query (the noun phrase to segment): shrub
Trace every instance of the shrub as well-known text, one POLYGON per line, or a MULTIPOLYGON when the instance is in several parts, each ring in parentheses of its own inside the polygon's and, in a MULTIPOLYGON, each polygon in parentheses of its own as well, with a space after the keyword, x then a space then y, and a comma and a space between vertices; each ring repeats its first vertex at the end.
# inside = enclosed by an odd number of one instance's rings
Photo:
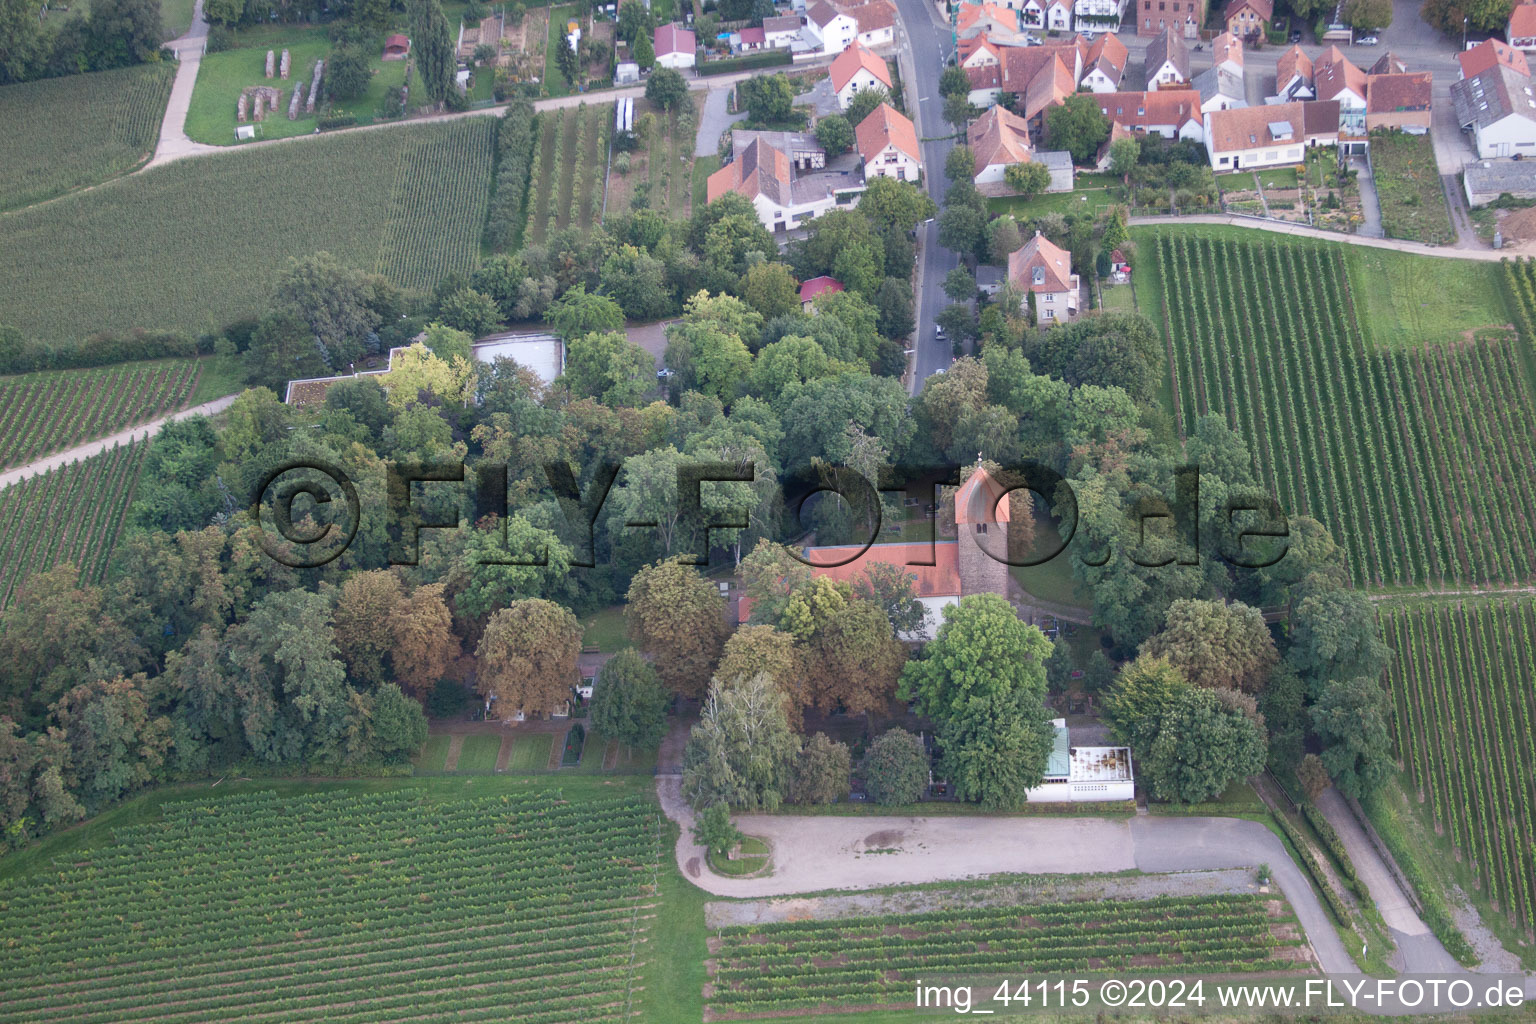
POLYGON ((850 791, 851 754, 847 745, 832 740, 823 733, 817 733, 806 742, 795 762, 789 790, 789 802, 799 804, 830 804, 846 798, 850 791))
POLYGON ((867 792, 874 802, 884 805, 907 804, 916 803, 922 796, 929 776, 929 761, 921 740, 910 732, 897 728, 884 733, 872 744, 864 765, 867 792))

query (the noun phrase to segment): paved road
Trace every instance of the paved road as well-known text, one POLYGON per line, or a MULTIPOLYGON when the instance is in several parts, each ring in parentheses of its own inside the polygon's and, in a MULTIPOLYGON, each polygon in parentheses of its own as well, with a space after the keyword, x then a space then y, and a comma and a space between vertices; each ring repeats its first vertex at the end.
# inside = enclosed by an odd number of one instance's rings
POLYGON ((166 44, 178 54, 178 65, 155 152, 145 169, 189 156, 219 151, 220 147, 196 143, 185 134, 185 122, 209 28, 203 16, 203 1, 197 0, 191 26, 185 34, 166 44))
POLYGON ((169 414, 147 422, 0 473, 0 489, 73 462, 85 459, 117 446, 155 434, 168 423, 200 415, 212 415, 228 407, 237 396, 229 395, 201 405, 169 414))
MULTIPOLYGON (((927 192, 939 204, 951 183, 944 173, 945 158, 954 145, 951 126, 943 119, 943 101, 937 83, 951 51, 950 27, 938 17, 935 7, 926 0, 895 0, 901 17, 903 39, 900 56, 907 111, 913 117, 921 144, 927 192)), ((946 274, 960 264, 957 255, 939 245, 937 219, 918 226, 918 269, 913 364, 914 374, 909 386, 915 394, 928 376, 952 363, 951 344, 934 336, 934 317, 949 303, 941 288, 946 274)))
POLYGON ((743 815, 734 820, 746 832, 770 841, 774 868, 768 877, 745 879, 718 877, 706 867, 703 849, 691 839, 692 810, 681 800, 679 776, 658 777, 658 795, 665 813, 684 827, 675 852, 679 868, 691 882, 713 895, 750 898, 787 895, 833 889, 854 889, 968 878, 1000 873, 1091 873, 1130 870, 1162 872, 1269 865, 1277 885, 1290 901, 1325 972, 1352 973, 1357 971, 1309 884, 1271 831, 1255 821, 1218 818, 1139 817, 1129 820, 1086 817, 818 817, 743 815))

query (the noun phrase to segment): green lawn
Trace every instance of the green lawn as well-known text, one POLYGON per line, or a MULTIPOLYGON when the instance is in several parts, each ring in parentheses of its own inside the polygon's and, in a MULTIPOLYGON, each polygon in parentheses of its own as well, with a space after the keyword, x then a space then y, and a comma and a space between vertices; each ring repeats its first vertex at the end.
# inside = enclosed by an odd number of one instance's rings
POLYGON ((200 357, 199 373, 192 393, 185 404, 189 406, 196 406, 227 395, 239 393, 245 389, 245 381, 243 369, 238 358, 227 358, 216 356, 200 357))
POLYGON ((490 774, 494 772, 504 737, 498 734, 473 734, 465 736, 455 770, 460 773, 490 774))
POLYGON ((741 841, 739 858, 734 861, 710 851, 708 855, 709 867, 718 874, 728 876, 738 876, 755 874, 767 865, 769 854, 769 847, 763 840, 748 836, 741 841))
POLYGON ((527 734, 516 734, 511 738, 513 745, 506 770, 510 773, 526 774, 546 771, 553 737, 550 733, 529 733, 527 734))
POLYGON ((600 651, 606 653, 615 652, 628 645, 623 605, 615 605, 595 613, 587 619, 583 625, 583 646, 594 646, 600 651))
MULTIPOLYGON (((1072 573, 1072 558, 1077 546, 1070 542, 1066 549, 1048 561, 1036 566, 1011 566, 1010 571, 1016 581, 1029 593, 1045 601, 1083 608, 1091 606, 1091 597, 1080 588, 1072 573)), ((1042 554, 1057 547, 1060 542, 1060 534, 1052 523, 1037 520, 1035 552, 1042 554)))
POLYGON ((429 736, 416 758, 416 767, 424 771, 440 771, 444 769, 449 746, 452 737, 447 734, 436 734, 429 736))
POLYGON ((1371 139, 1371 161, 1382 212, 1383 229, 1388 237, 1409 239, 1438 244, 1451 243, 1455 237, 1446 204, 1445 197, 1431 138, 1428 134, 1416 136, 1401 132, 1389 131, 1373 133, 1371 139))
POLYGON ((1358 246, 1346 246, 1345 256, 1359 319, 1371 340, 1379 347, 1414 346, 1431 343, 1449 343, 1475 328, 1509 323, 1511 318, 1505 299, 1497 263, 1429 257, 1358 246))
POLYGON ((1091 173, 1076 174, 1073 191, 1069 192, 1043 194, 1027 200, 1017 197, 996 197, 988 200, 988 208, 995 214, 1012 213, 1018 220, 1031 219, 1047 213, 1095 212, 1116 202, 1110 198, 1107 188, 1121 183, 1114 175, 1091 173))
POLYGON ((1108 312, 1131 313, 1136 311, 1134 286, 1127 284, 1116 285, 1100 283, 1103 307, 1108 312))
POLYGON ((556 59, 557 47, 565 45, 565 27, 568 21, 579 18, 579 7, 575 5, 551 6, 548 28, 548 38, 543 86, 547 97, 559 97, 570 95, 573 90, 559 69, 556 59))
POLYGON ((693 206, 696 210, 707 204, 707 178, 720 168, 720 159, 717 154, 695 158, 692 174, 693 206))
MULTIPOLYGON (((288 102, 294 87, 302 83, 307 101, 314 61, 328 58, 332 46, 324 29, 306 29, 289 26, 261 26, 239 32, 240 48, 203 57, 185 124, 188 136, 197 141, 217 145, 236 145, 237 99, 245 87, 270 84, 282 91, 281 107, 262 121, 258 133, 264 139, 281 138, 314 133, 319 123, 319 109, 312 115, 301 110, 298 119, 290 121, 287 116, 288 102), (265 78, 265 60, 268 49, 275 49, 278 62, 284 47, 290 51, 291 67, 289 80, 265 78)), ((371 123, 387 89, 402 85, 406 61, 384 62, 376 56, 373 62, 374 75, 365 94, 354 102, 334 104, 330 113, 352 112, 361 124, 371 123)))
POLYGON ((1262 186, 1266 189, 1293 189, 1298 187, 1298 175, 1295 167, 1277 167, 1257 171, 1258 178, 1262 186))

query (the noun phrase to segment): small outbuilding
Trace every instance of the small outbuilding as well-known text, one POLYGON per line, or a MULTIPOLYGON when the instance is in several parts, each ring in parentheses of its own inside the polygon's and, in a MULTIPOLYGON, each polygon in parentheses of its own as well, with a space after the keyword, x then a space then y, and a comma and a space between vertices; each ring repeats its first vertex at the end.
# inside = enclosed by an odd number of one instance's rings
POLYGON ((383 50, 382 59, 387 61, 404 60, 409 54, 411 47, 411 40, 403 34, 393 34, 386 38, 383 50))
POLYGON ((1536 161, 1504 159, 1500 160, 1477 160, 1466 165, 1463 174, 1464 189, 1470 206, 1478 207, 1494 201, 1506 194, 1516 199, 1536 199, 1536 161))

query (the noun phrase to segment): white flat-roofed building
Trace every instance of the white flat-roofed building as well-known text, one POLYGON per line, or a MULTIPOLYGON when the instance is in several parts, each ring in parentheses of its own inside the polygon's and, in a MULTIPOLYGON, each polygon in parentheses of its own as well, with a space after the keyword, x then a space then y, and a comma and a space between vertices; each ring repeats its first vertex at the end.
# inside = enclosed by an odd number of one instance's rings
POLYGON ((1056 732, 1052 751, 1048 758, 1044 779, 1040 785, 1028 791, 1027 798, 1030 803, 1133 801, 1135 797, 1132 759, 1129 747, 1073 747, 1070 742, 1070 734, 1064 719, 1057 719, 1053 722, 1056 732))
POLYGON ((477 362, 490 363, 499 358, 510 358, 524 368, 531 370, 546 384, 552 382, 563 373, 565 352, 562 341, 556 336, 548 334, 497 334, 478 339, 471 348, 477 362))

